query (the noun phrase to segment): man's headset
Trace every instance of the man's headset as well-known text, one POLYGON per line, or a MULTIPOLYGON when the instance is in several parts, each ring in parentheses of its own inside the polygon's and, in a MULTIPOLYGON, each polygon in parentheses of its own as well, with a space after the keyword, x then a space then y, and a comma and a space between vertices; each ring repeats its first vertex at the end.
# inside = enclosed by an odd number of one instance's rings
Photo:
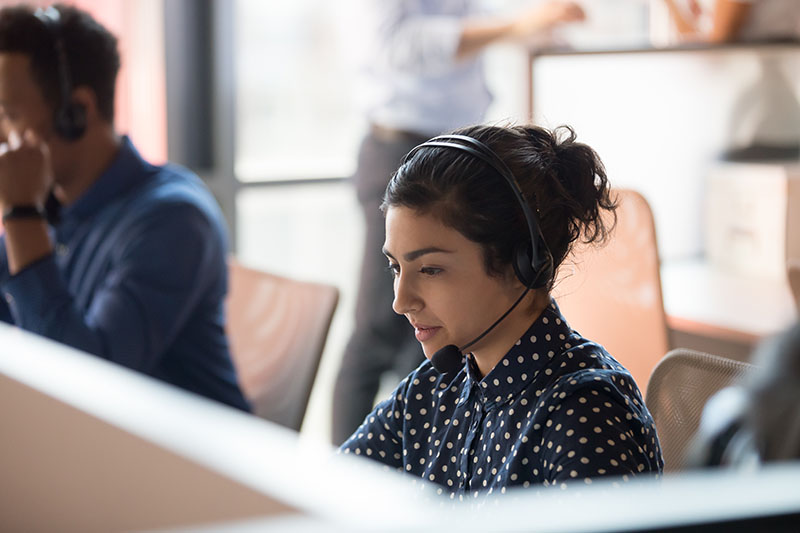
POLYGON ((87 125, 85 106, 72 100, 72 93, 73 87, 62 34, 61 15, 56 8, 51 6, 45 9, 39 8, 34 12, 34 16, 43 23, 53 44, 57 66, 60 97, 54 116, 54 129, 62 138, 72 141, 80 139, 84 135, 87 125))
POLYGON ((504 180, 511 189, 524 215, 529 232, 529 240, 522 241, 515 247, 512 264, 517 277, 526 289, 510 308, 486 330, 473 340, 460 348, 454 345, 445 346, 434 354, 431 359, 433 365, 439 372, 450 373, 458 370, 462 366, 463 351, 478 342, 508 316, 530 290, 545 287, 552 276, 553 270, 552 254, 546 244, 540 229, 537 218, 523 195, 518 182, 509 168, 501 158, 485 144, 471 137, 463 135, 441 135, 433 138, 413 148, 403 159, 404 164, 417 152, 424 148, 447 148, 462 151, 482 161, 504 180))

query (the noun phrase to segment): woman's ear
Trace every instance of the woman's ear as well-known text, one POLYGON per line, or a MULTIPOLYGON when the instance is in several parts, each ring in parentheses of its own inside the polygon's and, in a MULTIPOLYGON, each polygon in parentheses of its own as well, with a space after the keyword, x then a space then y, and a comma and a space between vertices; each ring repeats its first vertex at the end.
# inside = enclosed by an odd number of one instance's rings
POLYGON ((524 290, 525 286, 521 280, 517 276, 513 266, 509 264, 504 269, 502 273, 503 279, 506 285, 511 289, 516 291, 520 290, 524 290))

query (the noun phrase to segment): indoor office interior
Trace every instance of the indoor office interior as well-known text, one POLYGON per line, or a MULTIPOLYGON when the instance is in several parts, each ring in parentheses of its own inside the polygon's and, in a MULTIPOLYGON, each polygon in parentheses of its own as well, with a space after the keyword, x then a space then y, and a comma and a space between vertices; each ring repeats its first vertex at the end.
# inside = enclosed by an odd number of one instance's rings
MULTIPOLYGON (((53 510, 52 522, 37 517, 34 529, 69 523, 83 530, 143 529, 254 530, 370 529, 368 520, 396 512, 390 503, 408 495, 408 513, 377 529, 491 526, 486 512, 445 507, 423 499, 400 479, 351 461, 330 461, 334 385, 349 337, 354 330, 365 225, 351 176, 356 170, 360 143, 371 126, 363 111, 360 75, 368 45, 360 28, 362 0, 73 0, 118 36, 122 65, 117 84, 116 129, 130 137, 147 161, 179 163, 199 174, 222 208, 230 238, 230 287, 227 316, 233 361, 259 424, 223 408, 185 398, 79 360, 57 363, 58 349, 1 328, 0 359, 12 360, 2 343, 32 356, 40 349, 61 380, 3 366, 3 384, 15 379, 29 409, 3 410, 10 427, 25 428, 29 413, 58 415, 58 437, 40 448, 6 449, 3 472, 30 481, 27 491, 58 476, 60 462, 31 457, 63 444, 79 450, 84 434, 107 440, 102 462, 74 451, 88 482, 110 488, 119 477, 136 480, 127 487, 102 491, 106 510, 87 520, 88 506, 61 480, 44 499, 53 510), (93 405, 92 400, 110 392, 108 382, 131 394, 153 394, 139 406, 129 399, 93 405), (135 514, 118 502, 133 501, 157 479, 159 485, 135 514)), ((691 524, 717 531, 759 529, 787 531, 800 522, 800 463, 695 471, 687 467, 705 402, 721 389, 742 382, 761 367, 753 354, 797 322, 800 305, 800 19, 797 35, 717 43, 700 36, 683 40, 665 0, 583 0, 584 21, 556 28, 547 39, 524 46, 500 42, 481 52, 491 100, 483 122, 498 125, 533 123, 547 128, 568 125, 600 155, 620 204, 615 231, 604 247, 578 246, 560 268, 553 293, 572 327, 601 344, 631 372, 655 420, 664 455, 664 487, 624 492, 640 509, 624 517, 584 501, 595 520, 570 515, 569 501, 545 496, 552 512, 538 524, 514 521, 534 499, 501 500, 499 529, 601 531, 688 531, 691 524)), ((375 400, 388 396, 404 375, 384 373, 375 400)), ((490 0, 487 9, 510 14, 530 1, 490 0)), ((0 501, 17 486, 0 481, 0 501)), ((8 522, 19 526, 36 513, 31 511, 8 522)), ((688 12, 690 1, 674 3, 688 12)), ((786 414, 798 418, 796 403, 786 414)))

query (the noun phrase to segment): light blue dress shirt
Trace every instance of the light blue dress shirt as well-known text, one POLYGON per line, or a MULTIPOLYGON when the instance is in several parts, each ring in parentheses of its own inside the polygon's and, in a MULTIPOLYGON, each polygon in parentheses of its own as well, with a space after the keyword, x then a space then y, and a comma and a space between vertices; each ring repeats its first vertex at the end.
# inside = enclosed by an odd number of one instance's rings
POLYGON ((372 31, 371 41, 366 47, 370 52, 362 78, 363 102, 369 121, 383 127, 426 135, 435 135, 463 126, 481 122, 491 101, 491 96, 485 81, 483 63, 480 55, 461 61, 455 60, 463 19, 480 13, 476 1, 470 0, 369 0, 364 26, 372 31))

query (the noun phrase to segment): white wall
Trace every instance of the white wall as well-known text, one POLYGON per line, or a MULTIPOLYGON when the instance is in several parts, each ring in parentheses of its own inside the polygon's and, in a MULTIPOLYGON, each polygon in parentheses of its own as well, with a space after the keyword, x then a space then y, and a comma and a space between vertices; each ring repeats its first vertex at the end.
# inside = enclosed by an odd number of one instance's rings
POLYGON ((596 149, 606 166, 612 185, 637 189, 643 193, 653 207, 662 258, 666 260, 698 255, 703 252, 704 232, 702 218, 706 177, 722 151, 736 142, 735 137, 746 138, 753 125, 748 123, 742 107, 737 108, 748 89, 762 82, 761 62, 766 59, 777 61, 797 96, 800 89, 800 47, 776 47, 758 49, 736 48, 616 54, 596 54, 543 56, 535 61, 533 97, 535 122, 550 127, 569 123, 575 128, 579 139, 596 149))

